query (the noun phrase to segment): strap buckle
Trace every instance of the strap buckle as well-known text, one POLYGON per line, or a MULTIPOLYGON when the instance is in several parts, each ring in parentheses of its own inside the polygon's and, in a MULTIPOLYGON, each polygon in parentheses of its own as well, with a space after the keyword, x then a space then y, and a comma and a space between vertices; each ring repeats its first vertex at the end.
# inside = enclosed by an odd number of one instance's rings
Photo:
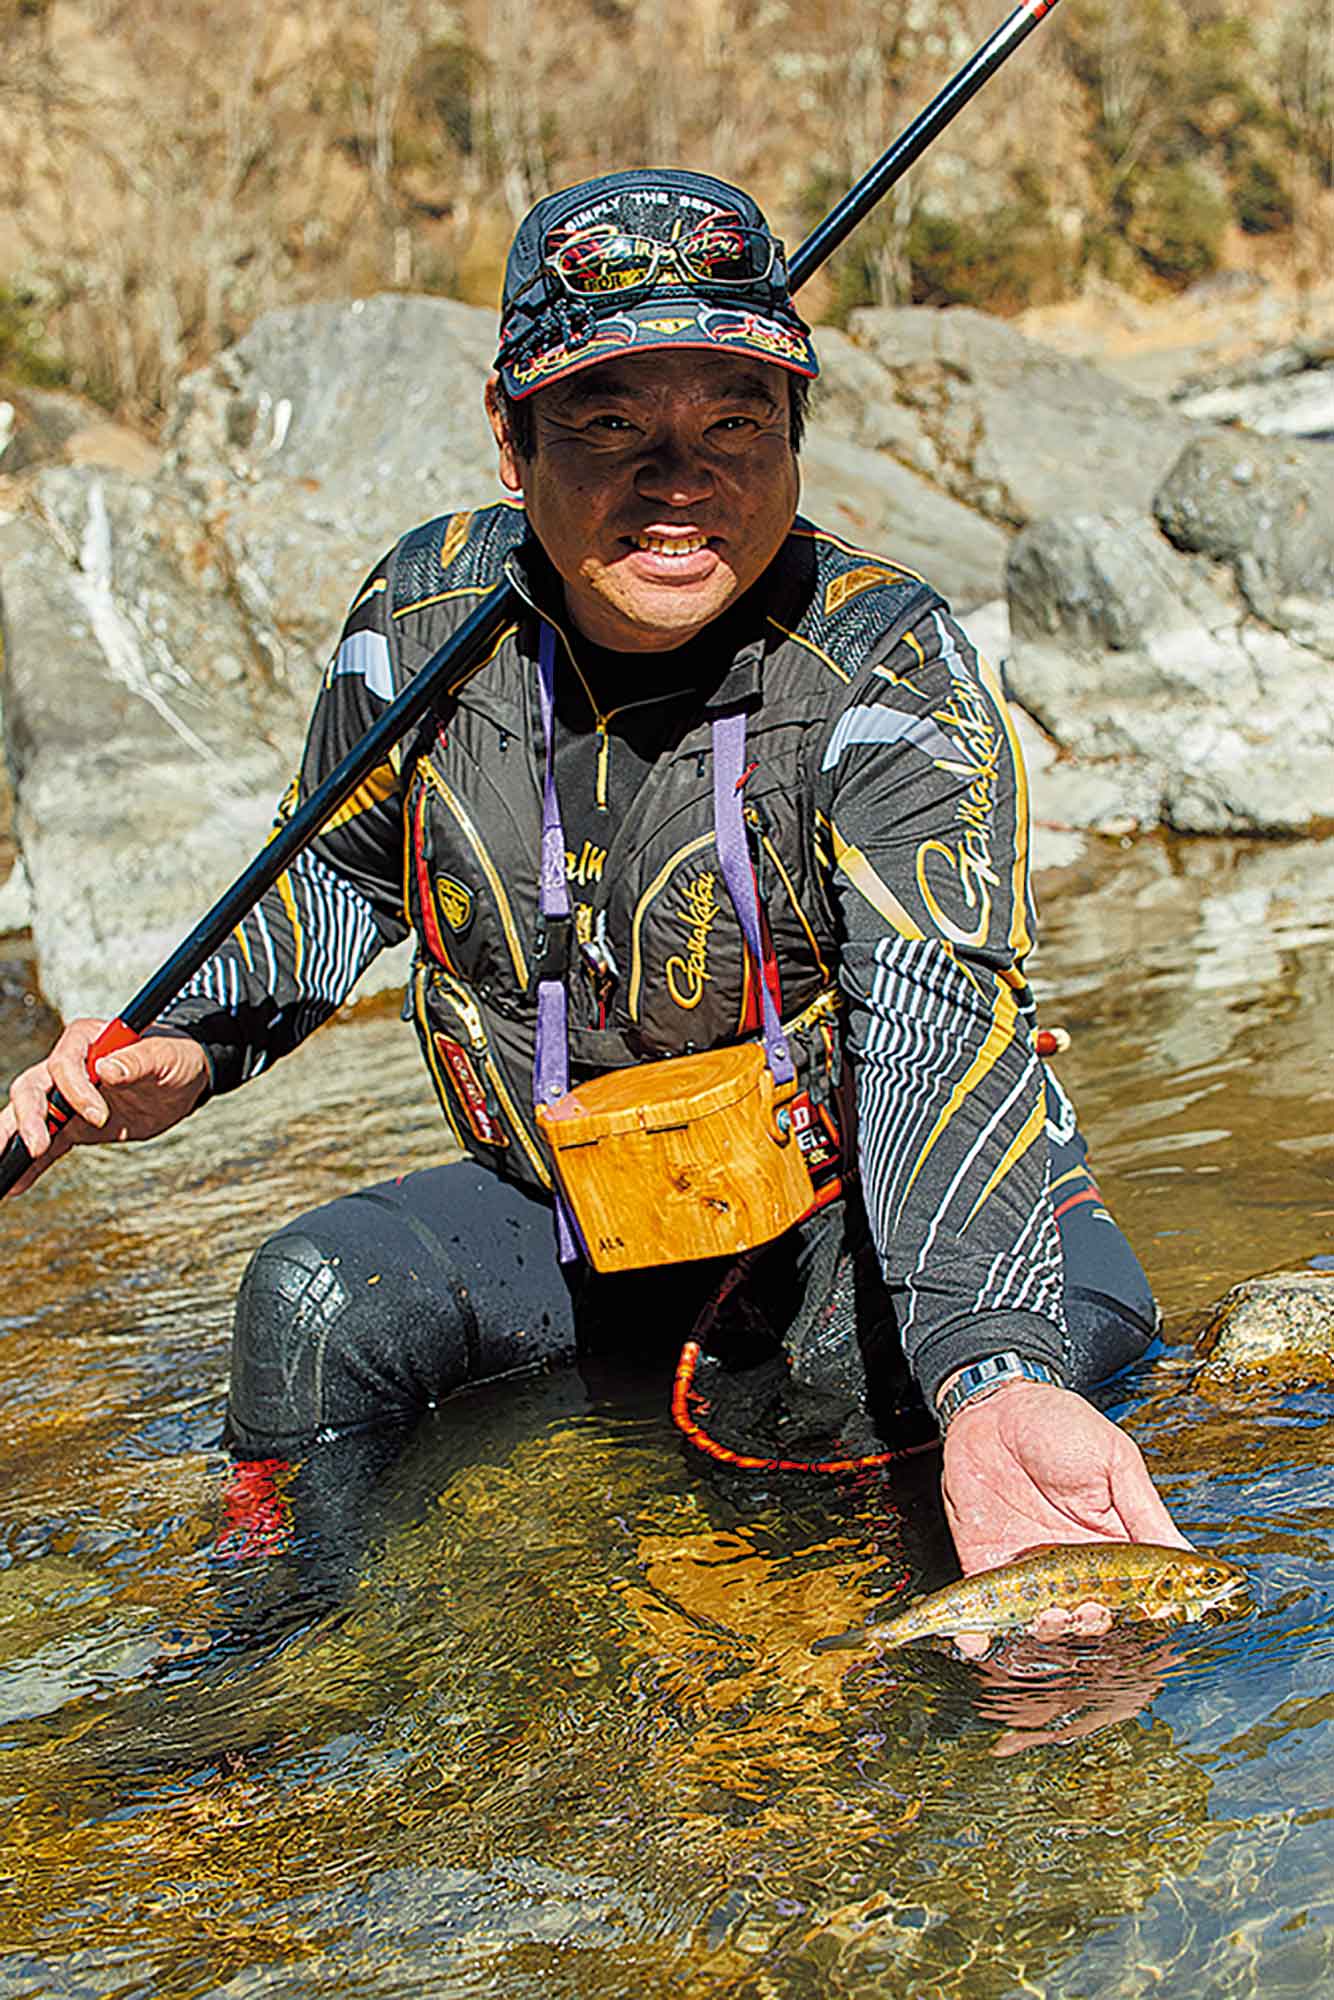
POLYGON ((559 915, 549 914, 539 916, 533 955, 533 984, 550 982, 564 983, 570 970, 573 928, 573 914, 567 912, 559 915))

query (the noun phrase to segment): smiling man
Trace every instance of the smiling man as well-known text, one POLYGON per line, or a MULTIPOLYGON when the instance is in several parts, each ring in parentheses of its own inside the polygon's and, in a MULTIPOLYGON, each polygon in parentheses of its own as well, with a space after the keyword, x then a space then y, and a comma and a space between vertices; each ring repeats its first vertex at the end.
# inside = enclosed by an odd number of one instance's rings
POLYGON ((307 796, 484 594, 508 577, 524 607, 488 660, 460 675, 422 731, 366 782, 142 1043, 102 1061, 95 1090, 81 1066, 97 1023, 73 1023, 49 1059, 17 1081, 0 1140, 17 1124, 41 1171, 70 1144, 152 1135, 283 1055, 338 1007, 378 949, 416 931, 409 1009, 459 1160, 341 1200, 286 1226, 255 1254, 238 1301, 228 1430, 240 1456, 333 1454, 349 1431, 406 1422, 462 1385, 579 1353, 634 1359, 696 1331, 721 1381, 779 1365, 776 1429, 787 1456, 818 1417, 870 1448, 928 1409, 944 1430, 943 1498, 963 1567, 974 1570, 1047 1540, 1180 1540, 1130 1440, 1078 1393, 1142 1353, 1157 1323, 1145 1277, 1093 1184, 1069 1103, 1041 1064, 1023 963, 1031 938, 1024 772, 998 684, 936 592, 884 552, 860 549, 799 516, 799 450, 816 353, 789 296, 782 249, 749 195, 700 173, 642 169, 547 197, 520 226, 507 267, 498 362, 485 394, 508 500, 431 521, 405 535, 359 590, 324 680, 293 798, 307 796), (810 1183, 803 1218, 731 1256, 597 1272, 578 1250, 533 1109, 545 1064, 575 1082, 760 1038, 796 1071, 792 1114, 810 1183), (43 1105, 53 1079, 82 1114, 48 1150, 43 1105), (728 867, 732 799, 743 865, 728 867))

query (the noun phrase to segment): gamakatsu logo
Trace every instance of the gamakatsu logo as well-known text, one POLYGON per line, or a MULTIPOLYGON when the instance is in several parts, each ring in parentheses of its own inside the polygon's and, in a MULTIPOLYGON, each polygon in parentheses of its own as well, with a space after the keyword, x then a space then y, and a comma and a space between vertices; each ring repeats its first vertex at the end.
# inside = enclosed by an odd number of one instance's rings
POLYGON ((961 749, 961 762, 943 766, 970 780, 956 812, 961 831, 955 845, 931 839, 919 846, 916 861, 917 885, 930 914, 946 937, 956 944, 977 946, 987 942, 993 891, 1001 880, 994 866, 991 830, 995 813, 1000 740, 983 693, 956 676, 949 705, 935 711, 933 717, 961 749), (974 919, 971 926, 963 922, 959 902, 974 919), (953 904, 953 915, 941 905, 941 894, 953 904), (935 875, 935 887, 927 875, 931 866, 935 875))
POLYGON ((688 1010, 698 1006, 705 986, 712 976, 707 967, 709 933, 719 911, 716 887, 717 878, 714 871, 705 871, 684 889, 684 909, 677 914, 686 929, 687 942, 684 954, 675 954, 666 960, 665 973, 669 994, 679 1007, 688 1010))

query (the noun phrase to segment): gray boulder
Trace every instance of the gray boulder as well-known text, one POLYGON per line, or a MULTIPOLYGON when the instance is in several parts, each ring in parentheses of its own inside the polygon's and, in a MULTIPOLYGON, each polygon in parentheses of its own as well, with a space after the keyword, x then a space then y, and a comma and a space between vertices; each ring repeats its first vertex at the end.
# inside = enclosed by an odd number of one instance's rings
POLYGON ((1316 646, 1259 622, 1233 588, 1228 574, 1175 549, 1139 515, 1078 515, 1038 523, 1015 540, 1007 573, 1012 635, 1005 676, 1012 695, 1077 762, 1078 782, 1066 787, 1066 810, 1081 824, 1114 829, 1163 823, 1188 832, 1297 832, 1327 817, 1334 794, 1334 691, 1326 660, 1316 646))
POLYGON ((263 839, 301 731, 297 707, 254 672, 254 641, 181 495, 113 474, 60 469, 40 474, 33 489, 34 513, 0 527, 6 667, 5 721, 16 795, 15 827, 31 892, 31 923, 46 996, 62 1014, 115 1012, 184 935, 263 839))
POLYGON ((1154 497, 1154 515, 1162 531, 1175 546, 1228 565, 1249 608, 1268 624, 1309 639, 1326 627, 1334 639, 1334 453, 1324 446, 1234 432, 1197 438, 1182 453, 1154 497))
MULTIPOLYGON (((234 350, 185 382, 169 423, 166 468, 155 480, 62 467, 30 477, 23 511, 0 526, 0 603, 6 631, 5 729, 16 794, 16 829, 31 890, 31 922, 45 996, 62 1015, 114 1012, 163 960, 262 844, 300 747, 310 698, 353 592, 372 561, 413 521, 497 490, 480 392, 494 341, 494 315, 441 300, 392 297, 267 315, 234 350)), ((362 982, 363 993, 402 982, 403 956, 387 953, 362 982)))
POLYGON ((167 429, 168 463, 196 504, 200 524, 222 551, 253 631, 264 636, 275 671, 292 676, 306 696, 337 635, 348 604, 366 571, 406 528, 435 514, 500 496, 493 445, 480 394, 496 346, 494 313, 438 298, 386 295, 358 301, 285 309, 263 315, 237 345, 183 383, 167 429))
POLYGON ((1121 387, 1100 370, 1031 341, 1009 325, 967 308, 936 311, 906 307, 867 309, 851 315, 854 342, 880 366, 897 410, 880 446, 922 471, 962 505, 1011 530, 1067 509, 1073 500, 1096 494, 1099 507, 1147 511, 1158 484, 1199 427, 1186 417, 1121 387))
POLYGON ((1150 521, 1137 513, 1074 513, 1045 520, 1015 540, 1006 570, 1012 642, 1058 639, 1083 651, 1130 652, 1205 616, 1207 593, 1190 565, 1156 533, 1150 521))
POLYGON ((1206 1358, 1196 1378, 1197 1387, 1225 1388, 1263 1384, 1288 1390, 1334 1383, 1334 1272, 1297 1270, 1251 1279, 1232 1289, 1222 1300, 1197 1343, 1206 1358))

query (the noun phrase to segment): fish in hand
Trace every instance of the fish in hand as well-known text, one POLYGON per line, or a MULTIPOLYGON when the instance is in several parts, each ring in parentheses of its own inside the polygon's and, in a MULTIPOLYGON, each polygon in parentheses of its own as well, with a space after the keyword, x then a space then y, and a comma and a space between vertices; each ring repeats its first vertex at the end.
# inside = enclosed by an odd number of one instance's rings
POLYGON ((818 1652, 871 1645, 887 1651, 920 1641, 973 1633, 988 1639, 1027 1627, 1047 1609, 1071 1611, 1090 1602, 1103 1605, 1116 1621, 1187 1622, 1221 1606, 1234 1604, 1247 1590, 1243 1571, 1215 1554, 1149 1544, 1109 1542, 1044 1545, 1001 1567, 980 1572, 923 1597, 895 1617, 870 1620, 853 1631, 817 1640, 812 1650, 818 1652))

